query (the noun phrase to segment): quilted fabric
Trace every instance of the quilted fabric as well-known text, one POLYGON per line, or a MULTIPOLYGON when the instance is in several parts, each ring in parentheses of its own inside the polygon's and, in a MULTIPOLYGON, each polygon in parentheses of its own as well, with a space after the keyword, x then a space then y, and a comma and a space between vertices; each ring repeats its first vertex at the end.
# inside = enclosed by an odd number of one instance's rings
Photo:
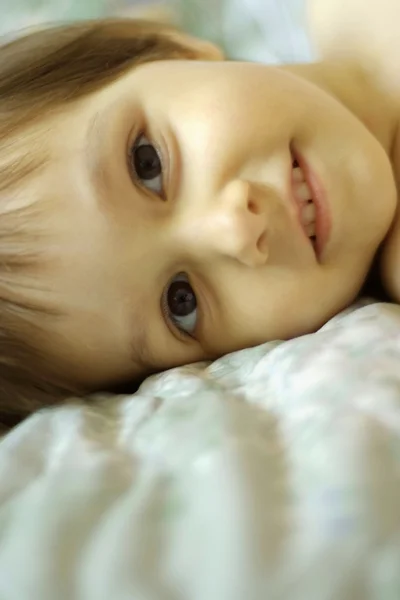
POLYGON ((89 406, 67 407, 38 413, 6 437, 0 445, 0 600, 266 600, 399 600, 400 589, 400 306, 370 304, 340 315, 315 334, 287 342, 276 342, 232 354, 212 364, 199 364, 173 370, 147 380, 135 396, 95 398, 89 406))

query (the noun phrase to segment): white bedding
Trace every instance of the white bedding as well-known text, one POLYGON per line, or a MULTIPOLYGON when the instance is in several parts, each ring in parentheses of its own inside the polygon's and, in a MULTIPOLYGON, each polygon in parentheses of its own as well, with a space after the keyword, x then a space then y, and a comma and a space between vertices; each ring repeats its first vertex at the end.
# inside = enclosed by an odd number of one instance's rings
POLYGON ((400 306, 369 304, 339 315, 315 334, 287 342, 275 342, 227 356, 210 365, 200 364, 167 372, 146 381, 135 396, 99 399, 92 408, 80 406, 45 411, 30 418, 0 443, 0 600, 400 600, 400 306))

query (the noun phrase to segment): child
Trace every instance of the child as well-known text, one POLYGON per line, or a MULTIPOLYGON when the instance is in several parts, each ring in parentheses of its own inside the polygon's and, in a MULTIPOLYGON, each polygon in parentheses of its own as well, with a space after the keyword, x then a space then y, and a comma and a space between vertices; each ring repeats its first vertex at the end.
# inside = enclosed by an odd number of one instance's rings
POLYGON ((311 21, 324 58, 320 63, 274 68, 258 64, 226 62, 216 47, 160 25, 130 20, 83 23, 34 33, 0 48, 0 340, 1 413, 8 424, 41 406, 72 395, 108 388, 176 365, 206 359, 277 338, 289 338, 313 331, 356 298, 378 252, 384 285, 395 301, 400 298, 399 232, 396 183, 400 173, 398 125, 400 92, 396 80, 398 2, 381 0, 374 10, 354 0, 343 8, 333 0, 310 5, 311 21))

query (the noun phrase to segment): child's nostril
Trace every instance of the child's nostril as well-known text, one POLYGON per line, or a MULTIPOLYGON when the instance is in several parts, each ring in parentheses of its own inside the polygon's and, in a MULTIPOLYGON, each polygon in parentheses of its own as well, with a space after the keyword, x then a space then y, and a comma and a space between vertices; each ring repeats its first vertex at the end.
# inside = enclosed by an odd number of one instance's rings
POLYGON ((249 200, 248 203, 248 210, 252 213, 257 215, 260 211, 258 206, 257 205, 253 200, 249 200))

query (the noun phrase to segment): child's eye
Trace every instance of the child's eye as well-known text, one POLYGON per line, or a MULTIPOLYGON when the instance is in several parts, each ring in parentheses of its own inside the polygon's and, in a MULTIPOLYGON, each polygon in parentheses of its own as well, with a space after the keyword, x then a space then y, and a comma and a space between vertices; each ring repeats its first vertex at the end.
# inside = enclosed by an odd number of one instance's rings
POLYGON ((185 334, 192 335, 196 328, 197 322, 197 301, 195 293, 185 273, 178 273, 170 282, 163 293, 162 302, 162 309, 165 317, 175 325, 179 330, 185 334))
POLYGON ((161 159, 158 152, 148 139, 142 133, 136 140, 130 152, 130 167, 134 177, 139 180, 142 185, 158 195, 162 195, 163 191, 163 168, 161 159))

